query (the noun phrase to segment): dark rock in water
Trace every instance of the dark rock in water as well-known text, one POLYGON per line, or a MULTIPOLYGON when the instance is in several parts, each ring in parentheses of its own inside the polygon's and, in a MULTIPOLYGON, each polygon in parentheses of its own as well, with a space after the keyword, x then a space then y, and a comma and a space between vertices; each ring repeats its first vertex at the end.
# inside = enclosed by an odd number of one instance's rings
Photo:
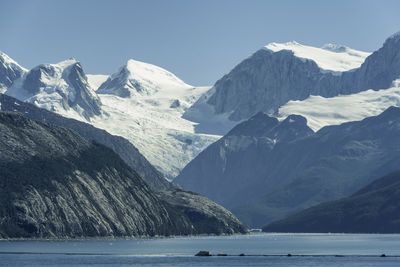
POLYGON ((225 253, 218 253, 217 256, 227 256, 227 254, 225 253))
POLYGON ((212 256, 209 251, 200 251, 196 254, 194 255, 196 256, 212 256))
POLYGON ((282 220, 271 223, 262 230, 272 232, 323 232, 356 233, 400 233, 400 171, 388 175, 373 182, 356 193, 349 197, 334 201, 320 204, 290 216, 282 220))
POLYGON ((243 253, 242 253, 240 254, 238 255, 240 256, 247 256, 243 253))
MULTIPOLYGON (((211 225, 220 219, 214 217, 225 213, 225 210, 214 204, 215 213, 199 207, 198 213, 193 219, 191 210, 187 213, 182 212, 184 205, 174 206, 180 200, 165 200, 148 187, 139 175, 125 164, 123 160, 109 148, 83 138, 71 130, 33 121, 17 113, 0 112, 0 238, 36 237, 43 238, 116 236, 165 235, 180 235, 206 233, 230 233, 244 228, 235 217, 233 221, 227 216, 219 226, 211 225), (197 215, 206 219, 198 221, 197 215)), ((193 200, 187 198, 188 203, 193 200)))

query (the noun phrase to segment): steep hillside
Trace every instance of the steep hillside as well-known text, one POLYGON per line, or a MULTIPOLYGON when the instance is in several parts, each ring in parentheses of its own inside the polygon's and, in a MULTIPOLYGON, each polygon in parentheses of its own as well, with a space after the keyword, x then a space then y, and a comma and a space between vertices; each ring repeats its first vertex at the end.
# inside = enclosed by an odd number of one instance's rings
POLYGON ((336 126, 325 127, 314 134, 303 117, 291 115, 282 122, 268 116, 259 114, 235 127, 231 132, 205 150, 185 167, 175 181, 185 188, 202 194, 232 210, 242 221, 254 226, 261 226, 271 221, 282 218, 288 214, 311 206, 321 202, 336 199, 351 194, 374 179, 397 169, 400 162, 400 108, 391 107, 381 114, 358 122, 351 122, 336 126))
POLYGON ((244 228, 236 218, 220 206, 212 203, 207 204, 216 213, 205 213, 204 205, 197 207, 193 205, 189 211, 176 203, 183 200, 172 201, 155 194, 140 177, 131 169, 110 149, 82 138, 75 133, 67 129, 36 122, 26 118, 19 114, 0 112, 0 216, 0 236, 4 238, 15 237, 68 237, 91 236, 120 236, 157 235, 243 232, 244 228))
POLYGON ((264 231, 271 232, 314 232, 363 233, 400 233, 400 208, 398 204, 400 203, 400 172, 395 172, 373 182, 351 196, 335 201, 323 203, 290 216, 280 221, 274 222, 263 228, 264 231))

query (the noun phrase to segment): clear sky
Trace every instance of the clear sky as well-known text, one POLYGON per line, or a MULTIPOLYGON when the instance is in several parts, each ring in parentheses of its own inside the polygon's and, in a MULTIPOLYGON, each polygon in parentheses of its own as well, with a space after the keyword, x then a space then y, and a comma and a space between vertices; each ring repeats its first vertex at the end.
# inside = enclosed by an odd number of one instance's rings
POLYGON ((110 74, 114 72, 130 58, 152 63, 168 69, 187 82, 194 85, 210 85, 230 70, 238 63, 264 45, 270 42, 283 42, 295 40, 301 43, 318 46, 330 42, 347 45, 360 50, 372 51, 378 49, 387 37, 400 30, 400 0, 336 0, 332 1, 314 0, 271 1, 243 0, 144 0, 140 1, 112 0, 0 0, 0 50, 8 54, 22 65, 29 68, 41 63, 54 63, 73 56, 81 61, 86 73, 110 74))

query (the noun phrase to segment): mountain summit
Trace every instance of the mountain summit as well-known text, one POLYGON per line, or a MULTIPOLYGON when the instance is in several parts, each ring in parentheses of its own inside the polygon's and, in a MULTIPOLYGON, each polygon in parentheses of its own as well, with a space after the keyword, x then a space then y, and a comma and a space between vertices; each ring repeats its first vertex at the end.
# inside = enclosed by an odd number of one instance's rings
POLYGON ((113 94, 122 97, 129 97, 137 95, 150 95, 161 90, 171 89, 183 87, 190 87, 172 73, 160 67, 131 59, 115 73, 110 76, 98 89, 98 93, 103 94, 113 94))
POLYGON ((56 64, 42 64, 37 66, 25 73, 8 88, 5 93, 18 99, 26 102, 33 103, 38 106, 61 114, 73 117, 82 117, 89 121, 91 117, 101 114, 101 101, 90 86, 81 65, 77 60, 72 58, 62 61, 56 64))

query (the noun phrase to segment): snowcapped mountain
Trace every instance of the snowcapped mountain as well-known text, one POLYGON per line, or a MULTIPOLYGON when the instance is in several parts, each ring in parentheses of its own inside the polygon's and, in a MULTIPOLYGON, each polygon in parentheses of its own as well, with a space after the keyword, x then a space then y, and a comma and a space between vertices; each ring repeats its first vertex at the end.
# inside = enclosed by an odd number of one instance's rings
POLYGON ((361 65, 370 54, 370 53, 355 50, 345 46, 334 44, 327 44, 320 48, 304 45, 293 41, 286 43, 271 43, 265 46, 265 49, 274 52, 278 52, 283 50, 292 51, 295 56, 299 58, 311 60, 315 62, 322 70, 337 72, 341 72, 360 67, 361 65))
POLYGON ((204 134, 198 134, 195 129, 196 123, 181 117, 183 113, 202 95, 207 91, 210 87, 194 87, 185 83, 173 74, 157 66, 133 60, 129 60, 127 64, 122 67, 100 86, 97 92, 103 104, 102 108, 108 115, 92 119, 93 125, 106 130, 113 134, 123 136, 132 142, 154 166, 170 178, 174 178, 185 165, 208 145, 217 140, 219 136, 204 134))
POLYGON ((260 111, 273 115, 283 105, 291 100, 303 100, 312 95, 317 95, 325 97, 332 97, 344 94, 352 94, 371 89, 377 90, 390 87, 392 82, 400 77, 400 38, 398 34, 387 39, 380 49, 371 54, 342 46, 329 44, 319 48, 312 47, 293 42, 281 44, 273 43, 264 47, 240 63, 229 73, 215 83, 206 102, 216 115, 223 114, 231 120, 238 121, 248 118, 260 111))
POLYGON ((168 90, 174 90, 175 88, 190 87, 172 73, 164 69, 154 65, 130 59, 126 64, 119 69, 117 73, 112 74, 107 81, 102 84, 98 89, 98 93, 103 94, 111 94, 123 97, 128 97, 140 95, 151 95, 158 92, 168 90))
POLYGON ((0 51, 0 93, 2 93, 9 87, 18 79, 22 77, 27 71, 26 69, 22 67, 16 62, 7 55, 4 53, 0 51))
POLYGON ((55 64, 42 64, 26 72, 8 88, 5 93, 18 99, 26 102, 33 103, 38 106, 65 116, 80 119, 90 120, 94 116, 101 114, 101 101, 90 86, 80 63, 74 59, 69 59, 55 64))
POLYGON ((317 129, 326 125, 361 119, 367 116, 376 115, 389 105, 397 105, 396 86, 392 85, 393 81, 400 77, 400 35, 394 35, 387 39, 382 48, 371 54, 339 45, 329 44, 319 48, 304 45, 294 42, 280 44, 270 43, 239 64, 228 74, 223 77, 212 87, 194 87, 187 84, 170 72, 154 65, 134 60, 130 60, 112 75, 86 75, 78 61, 71 59, 55 64, 44 64, 27 71, 7 56, 2 54, 0 69, 0 85, 6 93, 19 99, 68 117, 88 122, 115 135, 124 137, 134 144, 149 161, 170 178, 175 177, 185 165, 206 147, 231 130, 234 126, 261 111, 282 119, 291 114, 300 114, 307 118, 310 128, 317 129), (353 109, 343 108, 334 111, 335 106, 341 105, 347 102, 353 109), (362 105, 356 106, 354 102, 363 101, 362 105), (312 111, 317 108, 320 110, 319 115, 312 111))
POLYGON ((208 145, 217 140, 220 136, 205 134, 198 134, 196 130, 196 123, 182 118, 182 114, 210 88, 208 87, 194 87, 185 83, 173 74, 159 67, 134 60, 130 60, 115 73, 110 76, 104 75, 86 75, 83 70, 81 64, 74 59, 70 59, 56 64, 42 64, 28 71, 17 67, 13 60, 7 57, 8 69, 22 70, 15 75, 0 75, 5 81, 8 76, 10 81, 5 89, 5 93, 18 99, 67 117, 90 123, 94 126, 105 130, 112 134, 124 137, 134 144, 145 157, 159 170, 169 178, 174 178, 186 164, 208 145))

